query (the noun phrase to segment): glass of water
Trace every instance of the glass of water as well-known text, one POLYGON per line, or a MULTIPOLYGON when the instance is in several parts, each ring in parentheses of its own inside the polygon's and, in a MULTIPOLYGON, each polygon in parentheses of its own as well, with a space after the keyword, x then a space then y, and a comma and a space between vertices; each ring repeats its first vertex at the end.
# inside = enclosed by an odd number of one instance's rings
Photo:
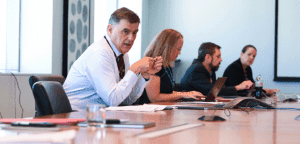
POLYGON ((106 105, 102 104, 95 104, 93 105, 88 105, 86 109, 86 116, 88 127, 105 127, 106 121, 106 110, 105 112, 106 105))

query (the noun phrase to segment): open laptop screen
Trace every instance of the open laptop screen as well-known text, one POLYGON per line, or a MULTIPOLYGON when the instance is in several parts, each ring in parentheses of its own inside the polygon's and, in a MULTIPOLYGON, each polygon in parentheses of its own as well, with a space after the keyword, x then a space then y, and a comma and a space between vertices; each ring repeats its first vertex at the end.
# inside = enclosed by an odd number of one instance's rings
POLYGON ((206 98, 205 101, 214 101, 217 96, 222 88, 224 84, 227 79, 227 77, 219 77, 212 88, 211 89, 206 98))

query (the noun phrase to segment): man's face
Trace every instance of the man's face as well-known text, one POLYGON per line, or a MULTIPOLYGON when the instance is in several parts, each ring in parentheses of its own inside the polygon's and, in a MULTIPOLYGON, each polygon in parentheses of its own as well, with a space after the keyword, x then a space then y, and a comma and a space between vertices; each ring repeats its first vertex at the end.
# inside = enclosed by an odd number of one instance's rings
POLYGON ((211 60, 210 66, 212 71, 217 71, 220 65, 222 60, 221 55, 221 53, 219 49, 217 48, 215 48, 215 52, 212 57, 212 62, 211 60))
POLYGON ((119 23, 114 25, 109 24, 108 27, 108 35, 110 36, 111 40, 118 50, 123 54, 127 53, 131 48, 133 44, 137 34, 138 30, 139 23, 130 23, 125 19, 121 19, 119 23))

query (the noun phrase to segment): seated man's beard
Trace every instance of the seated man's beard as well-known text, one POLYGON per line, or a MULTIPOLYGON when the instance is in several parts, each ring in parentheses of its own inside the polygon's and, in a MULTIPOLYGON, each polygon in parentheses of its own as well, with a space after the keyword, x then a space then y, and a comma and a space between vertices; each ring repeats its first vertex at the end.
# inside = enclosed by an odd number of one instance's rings
MULTIPOLYGON (((212 71, 214 72, 218 70, 219 66, 213 66, 211 62, 210 66, 212 71)), ((219 65, 220 65, 220 64, 219 63, 219 65)))

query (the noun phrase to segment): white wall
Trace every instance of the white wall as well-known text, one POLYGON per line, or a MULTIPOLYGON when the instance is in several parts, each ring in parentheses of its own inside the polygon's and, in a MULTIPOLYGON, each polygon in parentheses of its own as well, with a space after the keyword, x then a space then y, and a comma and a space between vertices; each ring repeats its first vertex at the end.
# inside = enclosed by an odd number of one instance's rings
POLYGON ((22 113, 21 107, 24 108, 23 117, 34 117, 35 104, 33 95, 31 89, 29 85, 29 79, 30 75, 22 74, 14 74, 16 75, 17 81, 16 81, 14 77, 10 74, 1 74, 0 77, 1 84, 0 85, 0 89, 1 93, 0 98, 0 114, 1 112, 3 118, 21 118, 22 114, 21 111, 22 113), (17 86, 17 82, 18 81, 19 86, 21 91, 20 101, 21 100, 21 106, 20 105, 19 102, 19 96, 20 92, 17 86))
POLYGON ((62 64, 62 37, 63 33, 62 28, 63 5, 63 1, 53 0, 21 0, 21 13, 20 42, 20 73, 34 73, 61 74, 62 64))
POLYGON ((117 8, 117 1, 115 0, 100 0, 102 1, 96 0, 91 0, 91 10, 90 29, 91 35, 90 33, 91 44, 95 41, 100 41, 103 36, 107 34, 107 27, 109 20, 110 16, 117 8))
POLYGON ((21 11, 20 42, 20 48, 21 52, 20 57, 20 71, 26 73, 31 73, 35 72, 42 73, 51 73, 52 67, 52 19, 53 15, 52 10, 53 12, 52 0, 47 0, 43 1, 37 0, 26 0, 21 2, 21 11), (42 65, 47 66, 41 68, 42 65), (39 22, 36 21, 39 20, 39 22))
MULTIPOLYGON (((202 42, 213 42, 221 46, 221 49, 223 61, 217 73, 218 77, 222 76, 226 67, 235 60, 238 59, 242 48, 248 44, 252 44, 259 50, 254 64, 251 66, 253 70, 253 76, 255 77, 259 74, 261 74, 264 81, 264 88, 277 88, 281 90, 281 92, 288 93, 300 92, 300 83, 274 82, 273 80, 274 76, 274 72, 275 16, 275 0, 264 0, 266 1, 257 0, 246 1, 232 0, 223 1, 215 0, 148 0, 148 21, 147 30, 148 34, 143 33, 142 38, 143 45, 148 45, 155 35, 164 29, 169 28, 175 29, 182 33, 184 37, 184 43, 181 54, 177 59, 181 59, 180 71, 177 72, 176 78, 176 82, 179 82, 181 78, 194 59, 198 56, 197 51, 202 42)), ((142 54, 145 50, 143 46, 142 54)))
POLYGON ((148 26, 149 22, 149 9, 148 2, 149 4, 148 0, 143 0, 142 3, 142 13, 141 28, 143 31, 141 33, 141 59, 144 55, 144 52, 148 46, 150 42, 149 39, 150 39, 149 36, 149 30, 148 26))

